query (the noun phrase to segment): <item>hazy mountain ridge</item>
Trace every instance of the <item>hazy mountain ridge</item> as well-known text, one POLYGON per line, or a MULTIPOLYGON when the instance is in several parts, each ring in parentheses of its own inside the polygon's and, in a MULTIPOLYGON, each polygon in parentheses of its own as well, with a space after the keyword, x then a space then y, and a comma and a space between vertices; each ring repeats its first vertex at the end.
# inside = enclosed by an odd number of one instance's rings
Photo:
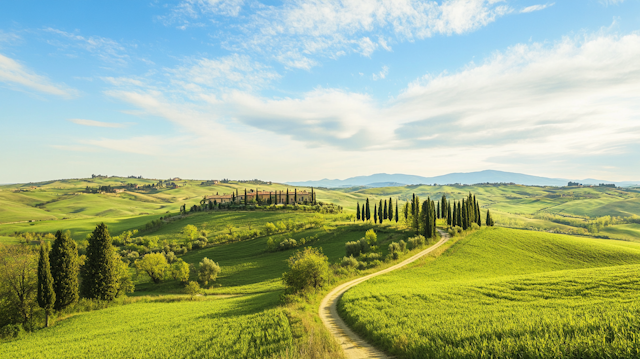
POLYGON ((385 186, 417 184, 453 184, 458 183, 462 184, 493 183, 513 183, 525 185, 556 186, 566 186, 569 181, 576 182, 586 185, 596 185, 602 183, 612 183, 622 187, 631 186, 640 184, 640 181, 627 181, 617 182, 604 180, 590 179, 592 178, 579 180, 573 179, 552 178, 509 172, 490 170, 465 173, 452 173, 439 176, 429 177, 401 174, 390 174, 382 173, 365 176, 359 176, 348 178, 343 180, 335 179, 325 179, 313 181, 286 182, 287 184, 301 186, 325 187, 330 188, 359 186, 380 187, 385 186))

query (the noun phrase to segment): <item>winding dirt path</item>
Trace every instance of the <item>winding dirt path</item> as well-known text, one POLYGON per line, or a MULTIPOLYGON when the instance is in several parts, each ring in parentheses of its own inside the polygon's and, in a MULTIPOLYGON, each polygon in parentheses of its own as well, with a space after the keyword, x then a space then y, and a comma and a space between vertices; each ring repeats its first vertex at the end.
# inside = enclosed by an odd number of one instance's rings
POLYGON ((340 285, 334 289, 324 297, 320 305, 319 311, 319 315, 323 323, 342 347, 346 358, 351 359, 382 358, 390 358, 386 354, 376 349, 365 341, 352 331, 340 317, 337 311, 337 304, 342 295, 349 289, 371 278, 393 271, 413 262, 436 249, 449 240, 449 235, 445 232, 438 230, 441 235, 441 240, 434 245, 393 266, 377 272, 356 279, 340 285))

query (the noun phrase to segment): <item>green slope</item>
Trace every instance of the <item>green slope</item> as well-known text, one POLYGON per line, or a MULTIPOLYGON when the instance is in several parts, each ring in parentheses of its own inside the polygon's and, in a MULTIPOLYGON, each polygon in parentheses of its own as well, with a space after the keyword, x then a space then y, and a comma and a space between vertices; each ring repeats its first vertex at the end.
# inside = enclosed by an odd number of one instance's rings
POLYGON ((420 261, 407 268, 368 281, 345 293, 339 305, 340 313, 353 328, 378 346, 399 357, 469 358, 474 357, 510 358, 515 357, 537 358, 552 357, 583 358, 614 357, 637 357, 640 353, 640 338, 635 331, 640 323, 640 245, 541 233, 494 228, 479 231, 456 243, 439 258, 420 261))

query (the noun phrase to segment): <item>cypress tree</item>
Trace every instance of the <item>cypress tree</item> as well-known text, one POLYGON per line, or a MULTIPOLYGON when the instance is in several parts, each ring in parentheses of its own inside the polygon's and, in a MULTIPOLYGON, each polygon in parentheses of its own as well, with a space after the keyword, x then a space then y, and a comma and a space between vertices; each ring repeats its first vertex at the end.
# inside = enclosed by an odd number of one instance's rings
POLYGON ((378 207, 378 220, 381 225, 383 222, 383 215, 382 200, 380 200, 380 203, 378 207))
POLYGON ((411 214, 415 216, 416 199, 415 193, 412 194, 411 210, 411 214))
POLYGON ((294 191, 294 203, 295 203, 299 202, 297 200, 297 188, 295 188, 294 191))
POLYGON ((385 221, 388 217, 387 211, 388 209, 386 198, 384 202, 383 214, 383 218, 385 221))
POLYGON ((475 210, 476 214, 476 218, 478 226, 481 226, 482 224, 480 208, 478 203, 476 201, 475 210))
POLYGON ((430 201, 428 198, 427 200, 423 202, 422 207, 421 214, 422 212, 421 220, 423 223, 423 234, 425 238, 430 238, 431 228, 430 214, 431 212, 430 205, 430 201))
POLYGON ((57 231, 55 240, 54 240, 50 254, 50 261, 51 271, 56 299, 54 309, 60 311, 77 302, 79 296, 78 289, 78 274, 79 268, 77 247, 76 243, 68 234, 61 231, 57 231))
POLYGON ((356 217, 359 222, 360 220, 360 211, 359 202, 357 202, 357 210, 356 217))
POLYGON ((374 219, 374 223, 377 223, 377 211, 376 206, 378 205, 374 204, 374 211, 373 215, 374 219))
POLYGON ((389 201, 388 213, 388 217, 389 221, 393 221, 394 217, 393 205, 392 198, 390 198, 389 201))
POLYGON ((51 274, 48 251, 43 243, 40 248, 40 253, 38 267, 37 301, 40 307, 44 309, 46 318, 45 325, 47 328, 49 325, 49 317, 54 308, 56 297, 53 278, 51 274))
POLYGON ((314 190, 312 186, 311 189, 311 204, 315 205, 314 190))
POLYGON ((289 205, 289 191, 287 187, 286 193, 286 197, 285 202, 286 200, 286 205, 289 205))
POLYGON ((443 195, 441 199, 441 206, 440 206, 442 213, 441 212, 442 218, 447 218, 447 223, 449 223, 448 217, 450 216, 448 214, 449 208, 446 197, 443 193, 443 195))
POLYGON ((398 223, 399 221, 399 217, 398 204, 398 200, 396 200, 395 217, 395 222, 398 223))
POLYGON ((457 204, 457 212, 456 221, 456 225, 462 227, 462 216, 461 211, 462 213, 462 208, 461 201, 458 201, 457 204))
POLYGON ((244 206, 247 206, 247 192, 245 187, 244 192, 244 206))
POLYGON ((487 209, 486 222, 486 226, 494 226, 494 222, 491 216, 489 209, 487 209))
POLYGON ((404 215, 405 221, 408 221, 409 211, 409 203, 407 202, 405 202, 404 209, 404 215))
MULTIPOLYGON (((370 220, 371 216, 370 209, 370 203, 368 198, 367 197, 366 202, 366 220, 370 220)), ((363 218, 363 222, 365 219, 365 218, 363 218)))
POLYGON ((451 203, 447 201, 447 222, 448 226, 452 226, 452 212, 451 203))
POLYGON ((109 234, 107 226, 102 222, 95 229, 89 239, 86 251, 86 261, 81 272, 82 279, 81 286, 81 293, 85 298, 94 299, 105 300, 109 301, 114 299, 117 292, 117 267, 115 262, 114 251, 112 244, 112 240, 109 234))
POLYGON ((436 218, 440 219, 441 217, 442 219, 441 215, 440 202, 437 202, 436 207, 436 218))
POLYGON ((419 234, 420 222, 420 201, 419 197, 416 196, 412 207, 414 207, 413 214, 413 227, 416 231, 417 234, 419 234))

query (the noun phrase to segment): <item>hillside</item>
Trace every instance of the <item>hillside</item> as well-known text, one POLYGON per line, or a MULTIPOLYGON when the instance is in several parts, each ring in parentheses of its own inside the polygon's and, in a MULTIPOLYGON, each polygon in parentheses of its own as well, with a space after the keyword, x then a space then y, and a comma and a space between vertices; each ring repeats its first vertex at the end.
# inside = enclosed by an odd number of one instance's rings
POLYGON ((489 227, 459 241, 436 259, 423 260, 405 269, 373 279, 347 292, 340 302, 340 314, 354 329, 377 346, 399 357, 463 358, 484 356, 497 358, 522 357, 552 357, 593 358, 605 356, 633 358, 640 353, 640 345, 633 333, 640 322, 637 315, 628 314, 640 312, 637 293, 640 288, 640 245, 489 227))

